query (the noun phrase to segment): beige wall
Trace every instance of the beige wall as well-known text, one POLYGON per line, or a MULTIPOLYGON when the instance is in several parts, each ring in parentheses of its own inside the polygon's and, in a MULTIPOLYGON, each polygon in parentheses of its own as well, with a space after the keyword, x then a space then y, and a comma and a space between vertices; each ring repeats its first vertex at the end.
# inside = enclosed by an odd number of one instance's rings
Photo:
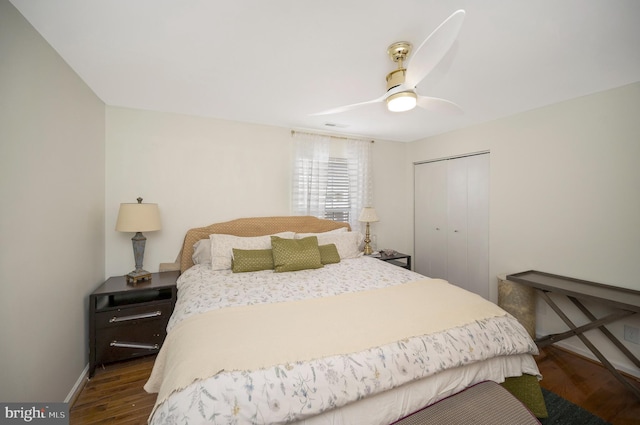
MULTIPOLYGON (((173 262, 180 248, 185 232, 190 228, 241 217, 290 214, 291 170, 293 141, 289 129, 176 114, 107 107, 106 218, 105 226, 107 275, 123 274, 133 270, 132 234, 118 233, 114 229, 119 203, 132 202, 140 195, 147 202, 159 203, 163 227, 161 231, 148 233, 143 267, 150 272, 157 271, 161 262, 173 262)), ((404 175, 406 143, 378 141, 373 145, 374 177, 374 198, 381 221, 373 224, 372 230, 380 244, 400 250, 410 249, 412 242, 406 206, 408 193, 403 178, 396 178, 404 175)))
MULTIPOLYGON (((486 150, 491 153, 490 201, 490 276, 493 282, 490 298, 497 301, 497 275, 533 269, 640 290, 640 167, 638 163, 640 156, 640 83, 622 87, 560 103, 409 144, 408 163, 486 150)), ((543 333, 556 329, 565 330, 550 309, 540 308, 538 330, 543 333)), ((624 322, 640 328, 640 320, 628 320, 612 327, 615 334, 621 337, 624 322)), ((629 348, 640 356, 640 346, 627 342, 629 348)), ((575 320, 581 324, 585 320, 577 313, 575 320)))
POLYGON ((104 105, 55 52, 23 18, 7 0, 0 0, 0 288, 0 400, 4 402, 21 401, 63 401, 88 363, 87 342, 87 295, 100 283, 104 273, 104 105))

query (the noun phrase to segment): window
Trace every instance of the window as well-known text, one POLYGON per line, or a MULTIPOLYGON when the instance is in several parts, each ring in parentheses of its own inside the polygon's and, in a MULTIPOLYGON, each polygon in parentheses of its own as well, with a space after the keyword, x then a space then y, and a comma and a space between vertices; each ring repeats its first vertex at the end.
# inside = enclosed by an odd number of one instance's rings
POLYGON ((296 215, 309 215, 332 220, 348 222, 353 229, 360 229, 360 224, 357 219, 363 207, 371 205, 371 141, 341 138, 298 132, 293 132, 295 147, 292 184, 292 213, 296 215))
POLYGON ((324 218, 336 221, 349 222, 351 205, 350 198, 350 187, 347 158, 329 158, 327 182, 324 213, 324 218))

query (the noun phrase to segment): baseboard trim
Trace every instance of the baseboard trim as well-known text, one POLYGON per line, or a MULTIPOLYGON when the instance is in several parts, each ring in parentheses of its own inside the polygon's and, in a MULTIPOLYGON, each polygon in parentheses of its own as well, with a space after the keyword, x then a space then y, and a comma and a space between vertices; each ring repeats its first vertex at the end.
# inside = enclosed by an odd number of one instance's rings
POLYGON ((84 387, 88 381, 89 364, 87 364, 78 379, 65 399, 64 402, 69 404, 70 409, 74 405, 84 387))
MULTIPOLYGON (((585 348, 582 348, 564 341, 560 341, 554 344, 562 348, 567 351, 569 351, 588 359, 601 364, 598 358, 589 350, 585 348)), ((639 371, 618 362, 614 360, 610 360, 611 364, 620 372, 638 380, 640 380, 640 375, 639 371)))

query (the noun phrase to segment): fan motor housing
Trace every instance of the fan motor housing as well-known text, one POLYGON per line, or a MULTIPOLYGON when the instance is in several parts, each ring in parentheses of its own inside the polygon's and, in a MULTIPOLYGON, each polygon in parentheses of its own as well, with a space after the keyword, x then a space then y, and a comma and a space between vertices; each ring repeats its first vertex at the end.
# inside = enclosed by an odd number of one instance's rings
POLYGON ((386 76, 387 86, 387 91, 405 82, 405 78, 406 70, 405 68, 401 68, 391 72, 386 76))

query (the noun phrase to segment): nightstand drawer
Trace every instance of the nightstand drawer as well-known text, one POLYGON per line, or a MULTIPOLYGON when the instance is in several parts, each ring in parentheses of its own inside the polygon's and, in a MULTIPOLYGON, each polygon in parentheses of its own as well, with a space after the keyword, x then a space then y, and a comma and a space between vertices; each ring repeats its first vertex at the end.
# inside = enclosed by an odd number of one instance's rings
POLYGON ((139 323, 146 322, 152 320, 161 320, 167 323, 172 310, 172 304, 170 300, 166 302, 158 303, 148 306, 138 306, 115 309, 98 313, 95 314, 95 324, 97 328, 101 328, 116 327, 120 325, 133 325, 138 326, 139 323))
POLYGON ((166 320, 153 320, 151 321, 141 322, 134 326, 108 328, 103 330, 98 341, 96 341, 96 349, 99 354, 97 359, 97 363, 107 363, 128 358, 156 353, 162 344, 166 335, 166 320))

